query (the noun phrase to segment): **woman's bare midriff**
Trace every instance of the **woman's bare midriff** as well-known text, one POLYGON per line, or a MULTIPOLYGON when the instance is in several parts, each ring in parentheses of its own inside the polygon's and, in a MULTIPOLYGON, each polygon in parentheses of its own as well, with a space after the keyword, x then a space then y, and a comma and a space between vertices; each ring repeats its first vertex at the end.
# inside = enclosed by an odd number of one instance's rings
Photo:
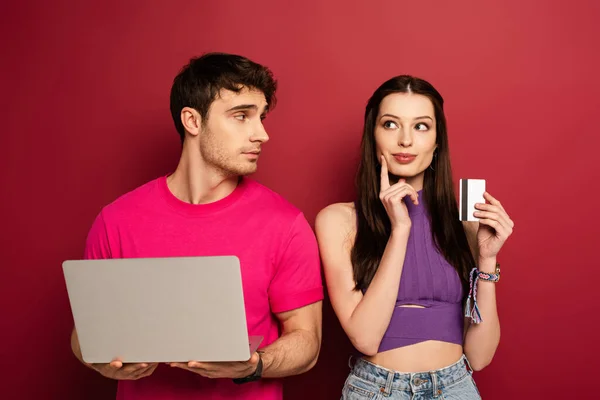
MULTIPOLYGON (((412 345, 390 350, 371 356, 364 356, 365 359, 384 368, 400 372, 423 372, 439 369, 453 364, 459 360, 463 353, 463 347, 456 344, 445 342, 430 340, 412 345)), ((356 233, 356 213, 354 203, 345 203, 351 213, 351 218, 348 219, 352 225, 350 231, 352 238, 356 233)), ((400 307, 406 307, 423 308, 423 306, 416 304, 405 304, 400 307)))
POLYGON ((456 344, 431 340, 379 353, 373 356, 366 356, 363 358, 384 368, 400 372, 424 372, 438 369, 446 367, 458 361, 463 353, 462 346, 456 344))

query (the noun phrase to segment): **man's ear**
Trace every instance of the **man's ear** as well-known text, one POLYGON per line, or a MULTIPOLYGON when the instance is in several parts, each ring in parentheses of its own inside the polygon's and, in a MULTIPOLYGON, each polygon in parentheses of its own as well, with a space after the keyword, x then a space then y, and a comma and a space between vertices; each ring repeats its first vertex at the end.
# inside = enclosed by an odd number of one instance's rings
POLYGON ((181 111, 180 115, 181 117, 181 121, 186 132, 187 132, 193 136, 197 136, 200 134, 202 125, 202 118, 197 110, 190 107, 184 107, 181 111))

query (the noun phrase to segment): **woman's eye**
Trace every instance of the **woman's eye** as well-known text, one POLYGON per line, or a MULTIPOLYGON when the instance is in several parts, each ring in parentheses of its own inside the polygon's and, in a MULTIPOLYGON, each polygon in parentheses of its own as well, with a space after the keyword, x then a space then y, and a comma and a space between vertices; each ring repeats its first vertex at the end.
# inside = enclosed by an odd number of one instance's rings
POLYGON ((385 121, 383 125, 385 129, 396 129, 398 126, 395 122, 391 121, 385 121))
POLYGON ((425 131, 429 129, 429 126, 424 123, 419 123, 415 126, 417 130, 421 131, 425 131))

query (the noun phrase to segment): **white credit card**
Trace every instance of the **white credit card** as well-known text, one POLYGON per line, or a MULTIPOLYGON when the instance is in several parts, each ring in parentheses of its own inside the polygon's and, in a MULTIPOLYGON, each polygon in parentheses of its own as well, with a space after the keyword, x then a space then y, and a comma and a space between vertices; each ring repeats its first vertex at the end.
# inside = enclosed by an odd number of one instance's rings
POLYGON ((476 211, 475 206, 476 203, 486 203, 483 195, 485 191, 486 181, 483 179, 460 179, 459 186, 460 195, 459 208, 459 219, 462 221, 476 221, 480 220, 472 214, 476 211))

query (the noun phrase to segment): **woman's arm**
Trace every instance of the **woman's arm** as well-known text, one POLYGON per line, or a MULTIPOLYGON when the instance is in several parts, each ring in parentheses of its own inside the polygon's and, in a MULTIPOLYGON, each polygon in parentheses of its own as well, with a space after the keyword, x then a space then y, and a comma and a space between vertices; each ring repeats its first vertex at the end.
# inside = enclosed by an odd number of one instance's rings
MULTIPOLYGON (((496 256, 505 242, 512 233, 514 224, 499 201, 486 192, 483 196, 490 204, 477 204, 475 216, 479 218, 479 223, 468 223, 464 224, 467 236, 480 272, 494 273, 496 268, 496 256)), ((478 279, 476 297, 470 301, 476 301, 482 320, 477 323, 466 322, 467 327, 464 346, 464 351, 474 370, 481 370, 491 363, 499 343, 500 337, 500 324, 497 309, 495 283, 478 279)))
MULTIPOLYGON (((495 283, 478 280, 477 301, 480 313, 483 317, 483 321, 477 324, 470 323, 470 319, 466 319, 467 328, 465 337, 464 352, 474 370, 478 371, 490 364, 498 346, 500 338, 500 325, 496 302, 496 290, 495 283)), ((480 271, 487 272, 494 272, 496 263, 496 258, 491 259, 479 259, 478 263, 480 271)))
POLYGON ((345 204, 334 204, 320 211, 317 217, 315 227, 330 299, 334 310, 344 330, 356 349, 366 355, 375 355, 378 351, 379 345, 389 324, 396 302, 410 228, 398 229, 393 231, 388 241, 378 269, 365 295, 356 290, 350 254, 356 232, 354 208, 345 204))

